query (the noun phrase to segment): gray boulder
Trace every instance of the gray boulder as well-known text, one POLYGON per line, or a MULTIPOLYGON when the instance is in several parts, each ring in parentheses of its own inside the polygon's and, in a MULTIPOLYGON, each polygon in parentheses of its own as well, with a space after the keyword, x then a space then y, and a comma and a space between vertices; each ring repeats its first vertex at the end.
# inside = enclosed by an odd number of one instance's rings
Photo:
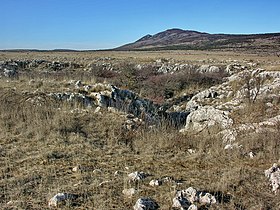
POLYGON ((180 132, 186 132, 190 131, 199 132, 203 131, 204 129, 208 129, 208 130, 214 127, 219 129, 222 130, 230 128, 233 123, 233 121, 229 116, 229 112, 225 111, 219 110, 211 106, 203 106, 192 112, 187 116, 185 128, 181 129, 180 132))
POLYGON ((217 203, 215 197, 211 194, 207 192, 197 190, 192 187, 190 187, 185 190, 181 190, 177 192, 175 197, 173 199, 173 203, 172 207, 175 209, 186 210, 196 210, 197 208, 197 206, 193 203, 196 203, 200 205, 209 205, 217 203))
POLYGON ((280 186, 280 166, 278 164, 274 163, 272 167, 267 170, 265 170, 265 176, 269 179, 270 183, 270 184, 272 187, 272 193, 273 191, 276 195, 278 193, 280 186))
POLYGON ((67 201, 69 201, 77 199, 78 195, 67 193, 58 193, 50 199, 48 203, 48 206, 51 207, 59 207, 57 206, 67 201))
POLYGON ((155 210, 159 209, 159 206, 153 199, 149 198, 139 198, 133 208, 135 210, 155 210))

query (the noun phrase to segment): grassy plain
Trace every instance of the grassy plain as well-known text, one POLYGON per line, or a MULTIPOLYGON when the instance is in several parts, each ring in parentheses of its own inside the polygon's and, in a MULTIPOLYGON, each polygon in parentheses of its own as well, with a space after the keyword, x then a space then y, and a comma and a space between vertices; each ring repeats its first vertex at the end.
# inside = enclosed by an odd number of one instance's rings
MULTIPOLYGON (((71 104, 54 101, 47 97, 44 92, 66 90, 65 80, 82 78, 92 83, 96 78, 83 77, 77 72, 66 76, 55 74, 44 78, 25 75, 13 80, 2 77, 0 81, 0 204, 2 209, 48 209, 47 202, 54 195, 59 192, 75 193, 79 196, 77 200, 62 205, 58 209, 92 209, 96 210, 131 209, 139 197, 145 196, 154 198, 163 210, 171 209, 172 201, 176 190, 192 187, 211 192, 217 197, 219 203, 199 209, 279 209, 280 204, 279 195, 274 195, 264 174, 264 170, 269 168, 273 163, 278 161, 280 148, 279 133, 266 133, 242 136, 239 142, 244 146, 237 150, 226 151, 222 142, 217 136, 205 135, 182 135, 175 129, 165 125, 152 129, 140 128, 132 132, 126 132, 121 128, 125 120, 122 114, 110 112, 102 108, 101 113, 95 113, 95 107, 86 110, 78 104, 71 104), (178 185, 168 184, 156 187, 149 186, 149 179, 160 178, 166 176, 170 176, 182 183, 178 185), (152 175, 147 180, 134 184, 128 182, 127 174, 136 171, 143 171, 152 175), (122 190, 135 186, 138 192, 130 198, 123 195, 122 190), (35 106, 27 99, 40 98, 40 105, 35 106), (73 172, 72 168, 78 165, 82 168, 79 172, 73 172), (247 154, 252 150, 256 155, 252 160, 247 154)), ((42 59, 54 61, 70 61, 80 63, 88 63, 95 59, 109 57, 117 60, 143 63, 165 58, 195 64, 205 64, 254 63, 259 67, 271 70, 280 70, 280 59, 275 55, 248 54, 235 52, 207 51, 174 51, 152 52, 115 52, 106 51, 102 52, 0 52, 0 60, 9 60, 42 59)), ((248 109, 248 112, 236 116, 236 121, 240 118, 261 117, 263 113, 255 109, 248 109)))

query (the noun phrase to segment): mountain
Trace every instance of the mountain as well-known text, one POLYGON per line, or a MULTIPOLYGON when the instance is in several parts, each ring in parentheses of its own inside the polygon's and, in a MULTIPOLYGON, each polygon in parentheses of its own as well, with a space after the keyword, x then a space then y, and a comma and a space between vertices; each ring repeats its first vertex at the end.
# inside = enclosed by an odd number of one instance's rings
POLYGON ((49 50, 33 49, 2 49, 4 50, 0 50, 0 52, 78 52, 81 50, 65 49, 57 49, 49 50))
POLYGON ((141 38, 135 42, 131 43, 115 48, 115 50, 156 50, 181 49, 192 50, 221 49, 251 49, 255 50, 257 49, 279 51, 280 47, 280 33, 253 34, 212 34, 201 32, 189 30, 175 29, 168 29, 168 30, 158 33, 154 35, 147 35, 141 38))

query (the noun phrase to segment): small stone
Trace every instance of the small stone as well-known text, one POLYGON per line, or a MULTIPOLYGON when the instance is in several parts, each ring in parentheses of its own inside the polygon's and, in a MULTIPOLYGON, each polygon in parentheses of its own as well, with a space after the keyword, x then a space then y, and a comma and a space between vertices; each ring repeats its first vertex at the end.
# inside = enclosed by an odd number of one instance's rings
POLYGON ((75 184, 72 186, 76 187, 82 184, 82 182, 79 182, 75 184))
POLYGON ((119 171, 115 171, 114 174, 114 176, 117 176, 121 174, 121 172, 119 171))
POLYGON ((225 150, 229 150, 233 149, 233 146, 231 144, 227 144, 224 148, 225 150))
POLYGON ((248 153, 248 155, 251 159, 255 157, 255 155, 252 151, 248 153))
POLYGON ((68 200, 73 200, 77 198, 78 196, 74 194, 64 193, 57 193, 56 195, 49 200, 48 205, 50 207, 57 207, 59 204, 64 202, 68 200))
POLYGON ((139 198, 133 208, 135 210, 155 210, 159 209, 159 206, 153 199, 149 198, 139 198))
POLYGON ((95 113, 99 113, 101 109, 101 107, 97 107, 94 112, 95 113))
POLYGON ((79 79, 75 84, 75 88, 80 88, 82 85, 82 83, 79 79))
POLYGON ((134 188, 130 188, 128 189, 124 189, 122 192, 125 196, 130 198, 131 197, 136 193, 136 189, 134 188))
POLYGON ((10 201, 6 203, 8 204, 6 205, 11 205, 15 202, 12 201, 10 201))
POLYGON ((162 181, 157 179, 155 180, 151 180, 149 183, 150 186, 158 186, 162 185, 162 181))
POLYGON ((72 170, 74 172, 76 172, 81 171, 81 167, 78 165, 79 166, 75 166, 72 170))
POLYGON ((193 154, 197 152, 193 149, 189 149, 187 150, 189 154, 193 154))
POLYGON ((136 172, 138 171, 128 174, 129 180, 135 182, 135 181, 139 181, 144 179, 149 175, 143 172, 136 172))

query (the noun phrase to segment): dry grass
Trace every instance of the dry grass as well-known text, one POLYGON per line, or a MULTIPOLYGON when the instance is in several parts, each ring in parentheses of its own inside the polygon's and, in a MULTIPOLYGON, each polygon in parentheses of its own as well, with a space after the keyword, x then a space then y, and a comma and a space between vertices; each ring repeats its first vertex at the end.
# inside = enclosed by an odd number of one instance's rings
MULTIPOLYGON (((58 192, 65 192, 78 194, 79 198, 73 202, 64 204, 58 209, 95 209, 99 210, 120 209, 131 209, 137 199, 141 196, 148 196, 154 198, 159 204, 163 210, 171 208, 175 189, 184 189, 191 186, 203 190, 211 191, 218 199, 218 204, 203 209, 277 209, 280 205, 279 196, 272 194, 263 171, 279 160, 279 133, 267 133, 241 136, 239 140, 243 147, 238 150, 225 151, 221 140, 217 136, 205 135, 182 135, 176 130, 164 125, 152 128, 141 128, 134 132, 124 132, 122 125, 125 119, 119 113, 111 113, 106 110, 102 110, 102 114, 94 112, 94 108, 85 109, 79 104, 67 104, 49 99, 44 93, 55 90, 64 90, 64 85, 60 81, 71 78, 63 76, 59 79, 51 78, 40 83, 40 78, 35 78, 35 83, 28 84, 29 78, 6 82, 2 78, 0 88, 0 203, 2 209, 47 209, 47 200, 58 192), (164 184, 158 187, 152 187, 148 184, 150 179, 164 176, 170 176, 182 181, 181 185, 164 184), (127 174, 135 171, 143 171, 152 175, 148 179, 136 184, 128 183, 127 174), (122 190, 131 187, 137 187, 138 193, 131 198, 127 198, 122 194, 122 190), (72 168, 79 164, 83 170, 73 173, 72 168), (251 150, 257 155, 252 159, 247 155, 251 150), (115 171, 120 171, 120 175, 114 176, 115 171), (190 154, 190 149, 195 150, 194 154, 190 154), (39 102, 30 100, 39 98, 39 102)), ((260 103, 257 107, 249 107, 247 111, 236 113, 236 118, 260 118, 262 107, 260 103), (253 113, 259 113, 258 117, 253 113)), ((145 56, 143 52, 130 54, 146 59, 152 56, 163 56, 152 52, 145 56)), ((117 56, 127 56, 126 52, 117 56)), ((194 53, 194 56, 205 56, 194 53)), ((59 54, 68 58, 67 54, 59 54)), ((32 57, 32 53, 25 55, 32 57)), ((166 53, 166 57, 173 55, 166 53)), ((49 53, 43 56, 51 56, 49 53)))
POLYGON ((129 61, 137 60, 139 62, 147 62, 152 61, 156 59, 174 59, 180 61, 203 64, 204 63, 223 64, 227 62, 232 62, 237 61, 242 63, 251 62, 259 64, 260 66, 264 68, 272 66, 279 66, 280 64, 279 57, 275 54, 260 54, 259 52, 255 52, 250 53, 246 52, 222 51, 194 51, 190 50, 186 51, 174 50, 176 51, 145 51, 141 52, 133 51, 126 52, 116 51, 117 52, 112 51, 80 52, 0 52, 0 60, 17 59, 40 59, 65 61, 82 62, 86 63, 91 62, 95 59, 103 58, 108 57, 118 60, 122 60, 129 61))
POLYGON ((220 140, 213 137, 189 136, 182 136, 175 130, 163 127, 152 130, 140 130, 128 136, 123 134, 121 127, 122 120, 114 114, 105 112, 103 115, 95 114, 92 110, 88 110, 83 113, 70 113, 75 108, 64 104, 55 104, 49 101, 39 107, 34 106, 25 101, 24 97, 15 91, 1 89, 1 180, 0 184, 1 194, 1 205, 6 209, 39 209, 46 208, 47 200, 57 192, 69 192, 78 194, 79 198, 75 204, 70 203, 60 209, 130 209, 139 196, 150 196, 157 200, 162 209, 170 209, 174 189, 182 189, 192 186, 221 195, 221 203, 212 206, 211 209, 257 209, 261 206, 265 209, 274 208, 279 204, 279 200, 271 193, 263 173, 279 156, 277 140, 279 136, 258 136, 256 140, 251 137, 244 142, 244 152, 234 151, 225 152, 220 140), (134 171, 144 171, 154 176, 150 178, 159 178, 165 176, 171 176, 179 180, 183 180, 183 184, 177 187, 166 185, 156 188, 148 186, 148 180, 138 184, 139 192, 131 198, 125 198, 122 194, 122 189, 135 186, 127 182, 126 174, 134 171), (250 160, 245 152, 260 150, 256 158, 250 160), (77 165, 81 165, 84 171, 78 172, 72 172, 72 168, 77 165), (114 176, 114 171, 123 171, 124 173, 118 176, 114 176), (189 154, 188 149, 196 150, 196 154, 189 154), (9 200, 13 202, 8 205, 9 200))

